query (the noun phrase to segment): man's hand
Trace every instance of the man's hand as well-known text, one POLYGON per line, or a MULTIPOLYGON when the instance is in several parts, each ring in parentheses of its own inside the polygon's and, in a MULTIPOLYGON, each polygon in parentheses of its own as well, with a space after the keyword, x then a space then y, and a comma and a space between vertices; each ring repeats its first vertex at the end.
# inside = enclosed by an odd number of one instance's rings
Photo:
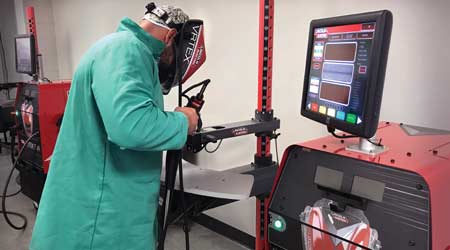
POLYGON ((191 135, 192 135, 195 130, 196 130, 199 117, 195 109, 187 107, 178 107, 174 110, 177 112, 182 112, 188 119, 189 128, 188 129, 188 134, 191 135))

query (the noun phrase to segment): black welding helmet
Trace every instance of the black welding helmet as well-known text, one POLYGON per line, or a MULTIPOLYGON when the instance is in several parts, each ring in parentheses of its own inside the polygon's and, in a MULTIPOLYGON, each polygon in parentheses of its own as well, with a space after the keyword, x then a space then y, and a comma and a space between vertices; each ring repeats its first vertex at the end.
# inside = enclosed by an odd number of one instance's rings
POLYGON ((180 9, 169 6, 156 7, 155 3, 151 3, 146 6, 147 10, 144 19, 148 20, 158 25, 171 28, 175 28, 177 32, 174 42, 170 49, 174 57, 170 66, 160 60, 158 65, 159 71, 159 77, 163 94, 168 94, 172 88, 187 81, 200 67, 206 59, 206 55, 204 41, 204 29, 202 20, 190 20, 188 16, 180 9))

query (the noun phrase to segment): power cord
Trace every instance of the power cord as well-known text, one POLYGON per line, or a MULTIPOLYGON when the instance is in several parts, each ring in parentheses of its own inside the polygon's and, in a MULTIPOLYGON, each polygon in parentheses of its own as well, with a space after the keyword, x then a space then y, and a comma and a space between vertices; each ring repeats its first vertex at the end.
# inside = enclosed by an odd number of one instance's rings
POLYGON ((39 134, 39 132, 35 132, 26 140, 19 152, 16 159, 15 160, 4 187, 2 198, 2 210, 0 211, 3 215, 6 221, 13 229, 18 230, 22 230, 26 228, 28 222, 26 217, 22 214, 15 212, 8 211, 6 210, 6 206, 7 190, 12 177, 13 173, 16 168, 19 161, 24 151, 24 150, 32 139, 39 134), (8 215, 13 215, 19 217, 23 220, 23 224, 19 226, 16 226, 10 219, 8 215))
POLYGON ((367 140, 368 142, 374 145, 379 147, 383 147, 385 145, 381 144, 382 140, 382 138, 380 138, 378 142, 373 142, 372 140, 368 139, 367 140))
POLYGON ((209 84, 210 80, 208 79, 205 80, 199 83, 193 85, 184 90, 181 94, 182 96, 186 96, 189 100, 189 96, 188 98, 187 93, 193 89, 194 89, 201 86, 203 87, 205 85, 209 84))
MULTIPOLYGON (((22 191, 21 187, 19 190, 11 194, 7 194, 5 197, 6 198, 12 197, 17 195, 22 192, 22 191)), ((0 195, 0 198, 4 197, 3 195, 0 195)))
POLYGON ((215 148, 212 150, 208 150, 207 146, 206 148, 207 144, 206 144, 204 148, 207 153, 215 153, 220 147, 222 143, 223 139, 221 139, 216 147, 217 148, 215 148))
MULTIPOLYGON (((15 128, 14 126, 10 128, 11 146, 10 145, 11 155, 11 163, 14 164, 15 160, 15 132, 15 128)), ((12 197, 17 195, 22 192, 22 191, 21 187, 19 190, 14 193, 6 195, 6 198, 12 197)), ((16 182, 20 187, 20 182, 19 175, 17 175, 16 178, 16 182)), ((4 197, 2 196, 4 195, 0 195, 0 198, 4 197)))
MULTIPOLYGON (((341 139, 358 138, 359 138, 359 136, 351 135, 338 135, 335 133, 335 129, 330 127, 327 127, 329 133, 330 133, 336 138, 341 139)), ((377 142, 373 142, 371 139, 367 138, 366 139, 367 141, 372 144, 376 146, 382 147, 385 145, 381 144, 382 140, 382 138, 377 142)))
POLYGON ((6 61, 6 56, 3 42, 1 32, 0 33, 0 50, 2 59, 2 63, 3 75, 4 79, 3 79, 5 83, 9 81, 8 72, 6 61))
POLYGON ((277 164, 279 167, 279 157, 278 148, 278 144, 277 139, 278 141, 278 136, 281 134, 277 134, 275 138, 275 146, 276 154, 277 164))
POLYGON ((335 137, 341 139, 356 138, 358 138, 358 136, 352 135, 337 135, 335 132, 335 128, 329 127, 327 127, 328 132, 332 134, 335 137))

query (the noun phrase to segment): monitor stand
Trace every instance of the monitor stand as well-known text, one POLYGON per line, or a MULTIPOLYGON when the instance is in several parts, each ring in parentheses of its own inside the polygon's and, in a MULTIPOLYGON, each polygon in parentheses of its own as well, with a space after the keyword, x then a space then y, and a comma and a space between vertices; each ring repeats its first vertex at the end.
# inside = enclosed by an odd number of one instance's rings
POLYGON ((375 156, 380 154, 388 150, 388 147, 387 147, 383 145, 376 145, 376 140, 377 142, 376 136, 373 136, 373 137, 369 139, 360 137, 359 139, 359 143, 357 144, 350 145, 346 147, 346 150, 355 152, 365 154, 372 156, 375 156))

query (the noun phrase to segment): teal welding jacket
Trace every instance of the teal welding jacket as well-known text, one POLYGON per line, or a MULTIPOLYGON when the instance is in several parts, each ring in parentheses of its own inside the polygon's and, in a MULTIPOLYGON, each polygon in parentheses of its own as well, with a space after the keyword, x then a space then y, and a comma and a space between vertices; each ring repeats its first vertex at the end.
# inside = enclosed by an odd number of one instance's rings
POLYGON ((188 121, 184 114, 179 112, 164 112, 163 98, 159 80, 157 63, 165 45, 147 33, 131 20, 125 17, 121 22, 117 32, 109 35, 94 44, 82 58, 74 75, 64 117, 51 162, 30 244, 30 250, 155 250, 157 235, 157 212, 162 160, 162 151, 182 148, 186 141, 188 130, 188 121))

